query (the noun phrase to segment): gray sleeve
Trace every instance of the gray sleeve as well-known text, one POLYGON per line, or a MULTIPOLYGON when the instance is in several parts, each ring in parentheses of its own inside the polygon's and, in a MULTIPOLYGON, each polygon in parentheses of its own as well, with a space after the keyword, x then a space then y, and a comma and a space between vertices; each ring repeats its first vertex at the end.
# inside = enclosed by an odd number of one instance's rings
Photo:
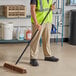
POLYGON ((36 6, 37 1, 36 3, 37 0, 30 0, 30 4, 35 4, 36 6))

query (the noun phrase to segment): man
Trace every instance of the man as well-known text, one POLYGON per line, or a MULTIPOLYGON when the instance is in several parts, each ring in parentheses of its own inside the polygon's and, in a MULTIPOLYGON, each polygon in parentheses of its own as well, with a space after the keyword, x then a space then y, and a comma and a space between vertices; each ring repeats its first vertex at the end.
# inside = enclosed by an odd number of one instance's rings
POLYGON ((52 9, 50 10, 54 10, 55 8, 56 7, 52 4, 52 0, 31 0, 30 3, 31 11, 31 15, 32 29, 32 36, 34 34, 37 29, 38 29, 38 31, 31 43, 30 46, 30 51, 31 49, 30 54, 30 64, 33 66, 38 66, 39 65, 37 61, 38 54, 39 50, 38 51, 39 41, 42 34, 42 36, 43 50, 45 58, 43 59, 46 61, 48 61, 57 62, 59 59, 53 56, 51 56, 50 45, 50 35, 52 20, 52 11, 49 13, 49 14, 46 19, 42 25, 40 25, 42 21, 46 15, 49 10, 50 7, 52 9))

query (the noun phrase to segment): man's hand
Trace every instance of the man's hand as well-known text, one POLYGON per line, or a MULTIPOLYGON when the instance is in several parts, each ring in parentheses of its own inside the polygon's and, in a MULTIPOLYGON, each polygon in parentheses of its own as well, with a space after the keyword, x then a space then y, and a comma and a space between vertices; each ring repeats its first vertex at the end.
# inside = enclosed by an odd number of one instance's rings
POLYGON ((52 5, 51 8, 51 10, 54 10, 55 9, 55 5, 52 5))
POLYGON ((42 28, 41 26, 42 25, 36 24, 36 27, 40 32, 42 28))

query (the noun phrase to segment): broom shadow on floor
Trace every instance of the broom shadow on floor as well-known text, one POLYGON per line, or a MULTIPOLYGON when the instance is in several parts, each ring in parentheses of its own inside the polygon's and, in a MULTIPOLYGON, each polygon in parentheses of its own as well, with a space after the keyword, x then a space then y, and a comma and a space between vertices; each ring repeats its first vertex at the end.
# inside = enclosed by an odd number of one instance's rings
POLYGON ((20 61, 19 64, 29 65, 30 67, 30 62, 26 62, 20 61))

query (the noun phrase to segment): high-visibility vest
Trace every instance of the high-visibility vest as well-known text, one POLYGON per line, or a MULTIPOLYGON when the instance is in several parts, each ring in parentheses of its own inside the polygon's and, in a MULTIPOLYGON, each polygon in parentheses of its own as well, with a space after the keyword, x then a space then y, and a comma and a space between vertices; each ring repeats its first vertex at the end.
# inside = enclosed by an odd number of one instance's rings
MULTIPOLYGON (((52 4, 52 0, 37 0, 36 13, 36 15, 37 21, 40 25, 42 21, 46 15, 49 10, 49 9, 52 4)), ((45 23, 52 23, 52 11, 51 11, 44 22, 45 23)), ((32 17, 31 18, 31 22, 34 23, 34 21, 32 17)))

